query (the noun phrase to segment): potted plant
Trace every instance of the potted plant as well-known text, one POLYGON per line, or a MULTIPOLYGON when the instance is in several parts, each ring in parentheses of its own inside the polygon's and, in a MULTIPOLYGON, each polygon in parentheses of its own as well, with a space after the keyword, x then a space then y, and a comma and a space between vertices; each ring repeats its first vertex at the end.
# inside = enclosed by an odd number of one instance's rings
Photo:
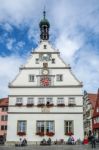
POLYGON ((17 135, 21 136, 25 136, 26 134, 26 132, 17 132, 17 135))
POLYGON ((46 132, 46 135, 49 136, 54 136, 56 134, 53 132, 46 132))

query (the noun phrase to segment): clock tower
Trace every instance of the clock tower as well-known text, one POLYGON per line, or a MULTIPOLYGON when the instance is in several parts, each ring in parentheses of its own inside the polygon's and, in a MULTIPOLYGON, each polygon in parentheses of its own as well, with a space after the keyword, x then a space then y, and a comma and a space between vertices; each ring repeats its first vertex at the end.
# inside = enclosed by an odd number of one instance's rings
POLYGON ((28 59, 27 63, 20 67, 19 73, 15 78, 9 85, 9 104, 8 119, 7 142, 12 143, 18 142, 20 138, 25 138, 28 140, 28 144, 31 143, 40 143, 43 138, 48 139, 50 136, 52 141, 63 139, 66 141, 70 135, 73 135, 79 139, 83 140, 83 109, 82 88, 82 84, 76 77, 72 72, 71 67, 67 64, 63 60, 60 55, 60 52, 55 49, 49 42, 49 30, 50 26, 49 22, 46 18, 46 13, 44 10, 43 15, 43 19, 39 22, 40 32, 40 42, 38 46, 33 50, 31 50, 31 55, 28 59))

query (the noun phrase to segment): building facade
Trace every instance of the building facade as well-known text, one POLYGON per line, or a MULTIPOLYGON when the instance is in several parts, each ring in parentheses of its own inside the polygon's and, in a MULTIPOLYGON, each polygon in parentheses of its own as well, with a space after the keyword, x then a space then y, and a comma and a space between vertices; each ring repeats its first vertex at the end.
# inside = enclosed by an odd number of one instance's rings
POLYGON ((90 136, 93 131, 93 125, 92 121, 93 113, 95 109, 95 106, 96 102, 97 94, 92 93, 88 93, 85 91, 84 90, 83 103, 83 112, 84 126, 84 133, 90 136))
POLYGON ((82 84, 75 76, 72 72, 71 67, 64 62, 60 56, 60 52, 54 49, 49 42, 49 31, 50 25, 48 21, 45 17, 45 11, 44 16, 39 25, 41 34, 40 35, 40 42, 38 46, 35 50, 32 50, 31 55, 26 64, 21 67, 19 73, 13 81, 9 85, 9 91, 10 89, 9 98, 8 124, 7 139, 8 142, 12 142, 19 141, 20 137, 24 138, 25 137, 27 141, 32 143, 39 142, 44 138, 46 139, 50 137, 53 141, 61 139, 67 140, 69 135, 73 134, 78 138, 83 139, 83 109, 82 88, 82 84))
POLYGON ((96 101, 95 108, 94 110, 92 119, 93 131, 96 135, 96 136, 99 141, 99 89, 98 89, 96 101))
POLYGON ((8 98, 2 98, 4 99, 0 99, 0 136, 6 136, 7 132, 7 125, 8 115, 7 111, 8 113, 8 98))

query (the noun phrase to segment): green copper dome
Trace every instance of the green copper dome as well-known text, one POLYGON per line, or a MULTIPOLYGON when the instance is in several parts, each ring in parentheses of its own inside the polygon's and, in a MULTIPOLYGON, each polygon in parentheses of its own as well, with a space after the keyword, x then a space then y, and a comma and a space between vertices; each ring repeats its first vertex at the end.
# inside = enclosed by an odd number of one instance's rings
POLYGON ((45 18, 46 12, 44 10, 43 14, 43 18, 40 22, 39 24, 40 28, 44 25, 47 25, 49 29, 50 25, 47 19, 45 18))
POLYGON ((45 18, 41 20, 39 24, 40 27, 44 25, 48 25, 46 26, 50 27, 50 25, 47 19, 45 19, 45 18))

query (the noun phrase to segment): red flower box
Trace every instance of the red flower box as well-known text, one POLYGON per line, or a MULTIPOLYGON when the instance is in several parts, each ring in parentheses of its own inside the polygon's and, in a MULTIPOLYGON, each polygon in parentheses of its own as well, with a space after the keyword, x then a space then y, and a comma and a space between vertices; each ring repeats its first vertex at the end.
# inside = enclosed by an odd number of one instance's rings
POLYGON ((31 107, 35 105, 34 104, 27 104, 27 107, 31 107))
POLYGON ((24 132, 18 132, 17 135, 21 136, 25 136, 27 134, 24 132))
POLYGON ((46 104, 47 107, 53 107, 55 105, 53 104, 46 104))
POLYGON ((44 107, 46 105, 44 104, 37 104, 37 107, 44 107))
POLYGON ((43 136, 45 135, 44 132, 37 132, 36 135, 43 136))
POLYGON ((56 105, 59 107, 65 107, 65 104, 63 103, 59 104, 56 105))
POLYGON ((74 134, 72 132, 68 132, 64 135, 70 136, 74 134))
POLYGON ((22 103, 16 103, 16 106, 22 106, 22 103))
POLYGON ((46 132, 46 135, 49 136, 54 136, 56 134, 53 132, 46 132))

